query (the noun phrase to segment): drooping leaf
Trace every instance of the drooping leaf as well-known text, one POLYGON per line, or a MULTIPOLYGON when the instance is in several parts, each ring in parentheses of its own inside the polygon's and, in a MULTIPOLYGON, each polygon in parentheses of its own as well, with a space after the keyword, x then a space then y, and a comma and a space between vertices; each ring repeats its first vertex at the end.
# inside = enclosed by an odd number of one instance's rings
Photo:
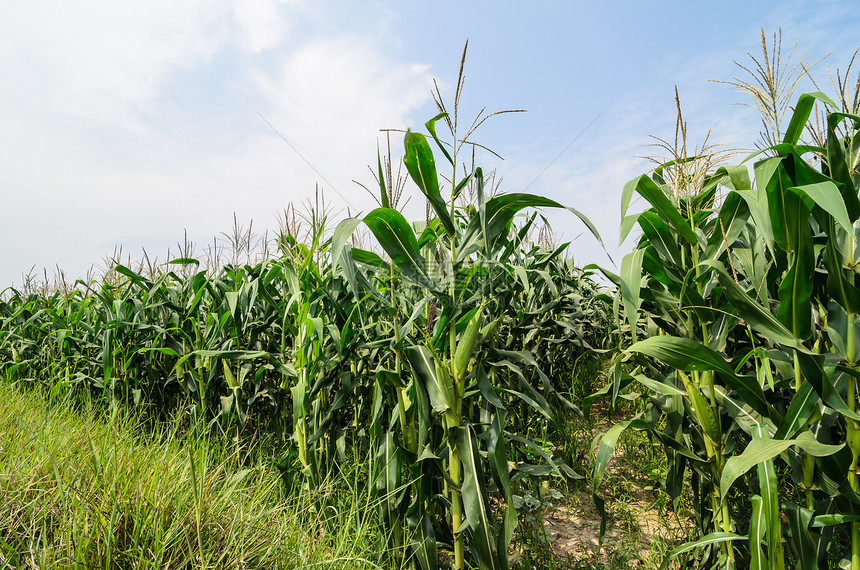
POLYGON ((804 452, 817 457, 830 455, 840 450, 845 445, 831 445, 819 443, 809 431, 800 434, 797 438, 789 440, 779 440, 760 438, 751 440, 742 454, 729 458, 726 462, 720 482, 721 497, 726 497, 728 491, 736 479, 745 473, 751 468, 762 462, 772 459, 793 445, 800 447, 804 452))
POLYGON ((797 101, 791 118, 783 139, 783 143, 793 145, 797 144, 804 129, 805 129, 816 100, 822 101, 827 105, 834 109, 841 108, 834 101, 822 92, 816 92, 801 94, 797 101))
POLYGON ((450 377, 439 373, 435 355, 425 346, 413 346, 406 349, 406 355, 415 376, 425 388, 435 411, 440 414, 455 408, 455 390, 450 377))
POLYGON ((672 550, 666 557, 660 567, 660 570, 662 570, 673 560, 681 554, 706 547, 715 544, 719 544, 724 542, 742 540, 747 540, 747 537, 727 532, 715 532, 709 534, 698 540, 686 543, 672 550))
POLYGON ((441 195, 433 153, 424 135, 407 131, 404 140, 405 150, 404 161, 410 176, 428 200, 432 208, 449 236, 455 235, 456 230, 450 215, 447 204, 441 195))
POLYGON ((641 175, 624 185, 622 200, 622 218, 626 215, 626 211, 633 192, 635 191, 645 198, 656 210, 658 214, 670 224, 684 239, 688 244, 695 244, 699 241, 688 221, 682 215, 660 187, 646 175, 641 175))
POLYGON ((432 282, 427 272, 424 259, 419 250, 415 235, 405 218, 397 210, 382 208, 378 208, 366 215, 364 221, 374 235, 381 246, 404 275, 420 286, 432 291, 437 288, 436 283, 432 282))
POLYGON ((666 336, 655 336, 635 343, 626 350, 630 352, 642 353, 657 359, 666 364, 680 370, 691 371, 719 371, 730 376, 735 376, 734 370, 727 360, 706 346, 698 342, 685 338, 666 336))

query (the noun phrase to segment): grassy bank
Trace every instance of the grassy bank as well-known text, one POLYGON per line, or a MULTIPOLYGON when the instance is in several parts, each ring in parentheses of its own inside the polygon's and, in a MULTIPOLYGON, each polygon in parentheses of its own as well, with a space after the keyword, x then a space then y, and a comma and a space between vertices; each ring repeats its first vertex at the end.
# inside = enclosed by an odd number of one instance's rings
POLYGON ((68 406, 52 405, 38 394, 21 392, 0 383, 0 568, 368 568, 389 567, 373 538, 381 535, 364 525, 362 513, 371 507, 362 504, 361 495, 347 488, 323 488, 329 505, 337 505, 322 513, 315 511, 315 498, 306 494, 287 498, 277 472, 262 452, 253 458, 179 432, 175 426, 165 425, 157 430, 145 430, 127 413, 72 412, 68 406))

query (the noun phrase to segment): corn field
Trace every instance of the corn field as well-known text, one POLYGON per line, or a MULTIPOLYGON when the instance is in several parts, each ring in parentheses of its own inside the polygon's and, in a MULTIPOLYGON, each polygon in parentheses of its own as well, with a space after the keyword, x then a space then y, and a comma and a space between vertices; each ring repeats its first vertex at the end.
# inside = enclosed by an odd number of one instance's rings
MULTIPOLYGON (((288 484, 311 488, 335 475, 343 464, 372 453, 368 476, 394 549, 405 549, 425 568, 437 567, 437 542, 450 545, 459 569, 468 558, 481 567, 504 567, 517 516, 513 506, 511 480, 551 475, 564 478, 577 475, 548 449, 527 437, 553 418, 557 408, 578 409, 566 398, 574 365, 605 341, 611 308, 591 277, 562 255, 566 246, 543 248, 529 240, 537 218, 533 213, 512 231, 514 217, 526 207, 561 207, 551 200, 524 194, 485 196, 481 169, 475 169, 453 187, 449 201, 443 199, 428 138, 411 132, 405 136, 406 166, 437 214, 428 224, 412 225, 387 203, 391 189, 382 182, 381 206, 360 219, 345 219, 330 231, 326 212, 311 208, 307 235, 282 234, 276 239, 280 256, 252 265, 227 264, 214 273, 199 270, 199 259, 177 258, 151 279, 117 263, 105 279, 46 295, 9 292, 0 306, 2 368, 8 379, 112 406, 135 406, 161 418, 183 409, 202 430, 235 437, 258 430, 276 434, 284 444, 283 474, 288 484), (362 223, 382 246, 379 253, 353 246, 351 236, 362 223), (476 203, 460 207, 453 204, 464 189, 476 193, 476 203), (490 492, 509 507, 500 513, 489 503, 490 492)), ((440 143, 447 164, 455 170, 456 162, 440 143)))
MULTIPOLYGON (((800 95, 790 109, 783 96, 736 81, 755 96, 767 119, 761 149, 732 166, 706 146, 691 155, 684 144, 665 145, 674 155, 623 187, 622 239, 638 225, 642 234, 617 273, 601 270, 617 287, 607 292, 566 254, 567 246, 531 239, 540 224, 536 209, 566 209, 600 240, 587 216, 550 198, 530 194, 489 192, 481 167, 467 166, 460 156, 470 150, 468 135, 458 137, 456 113, 442 112, 425 124, 426 134, 404 133, 404 168, 427 202, 427 221, 410 223, 397 208, 401 188, 380 156, 377 170, 379 209, 333 224, 324 209, 309 208, 307 233, 283 230, 276 240, 277 254, 255 264, 231 263, 206 272, 195 257, 179 257, 151 276, 117 263, 104 279, 41 294, 7 290, 0 305, 0 367, 7 380, 84 400, 137 408, 156 419, 185 412, 196 430, 238 440, 255 433, 273 434, 281 444, 284 485, 313 490, 357 458, 368 457, 366 479, 394 554, 425 570, 449 559, 453 568, 507 568, 518 519, 514 490, 517 482, 552 478, 588 482, 596 507, 606 513, 600 487, 622 432, 638 429, 662 447, 668 470, 663 485, 676 510, 685 501, 698 538, 675 548, 664 561, 700 568, 860 568, 860 411, 857 388, 860 353, 860 172, 860 107, 840 80, 837 98, 819 91, 800 95), (591 403, 597 398, 636 400, 631 416, 610 426, 598 439, 591 473, 577 473, 544 435, 560 413, 589 419, 591 403), (605 360, 609 384, 591 395, 572 393, 579 362, 605 360), (646 209, 629 213, 634 194, 646 209), (446 125, 451 138, 439 139, 437 125, 446 125)), ((759 66, 761 85, 773 79, 771 66, 759 66)), ((679 104, 679 132, 686 136, 679 104)))

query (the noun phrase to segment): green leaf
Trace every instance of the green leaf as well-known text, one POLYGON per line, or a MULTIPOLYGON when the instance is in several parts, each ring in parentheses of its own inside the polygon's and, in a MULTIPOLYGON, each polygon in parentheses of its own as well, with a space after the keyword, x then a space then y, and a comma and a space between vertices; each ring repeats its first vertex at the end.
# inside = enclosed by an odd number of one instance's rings
POLYGON ((808 196, 816 204, 830 215, 841 226, 843 230, 849 233, 853 233, 853 227, 844 201, 838 187, 830 180, 796 187, 788 189, 808 196))
POLYGON ((365 216, 364 221, 374 235, 381 246, 404 275, 418 285, 432 291, 436 289, 436 284, 432 283, 428 275, 423 257, 419 251, 417 241, 410 225, 400 213, 393 209, 379 208, 374 210, 365 216))
POLYGON ((823 368, 824 359, 823 355, 815 355, 798 352, 798 358, 803 375, 812 386, 824 403, 845 416, 860 421, 860 414, 848 407, 837 389, 834 381, 838 376, 833 367, 823 368))
POLYGON ((432 519, 428 513, 424 512, 421 516, 419 523, 413 536, 410 545, 414 555, 417 558, 422 570, 436 570, 438 567, 438 559, 436 539, 432 519))
POLYGON ((378 164, 377 179, 380 190, 380 206, 384 208, 391 208, 388 197, 388 192, 386 187, 384 171, 383 170, 380 150, 378 144, 377 146, 378 164))
POLYGON ((656 393, 666 396, 683 396, 685 392, 671 385, 648 378, 640 374, 632 376, 636 381, 642 384, 656 393))
MULTIPOLYGON (((756 465, 759 487, 762 499, 762 507, 766 529, 768 550, 772 563, 779 568, 783 568, 782 525, 780 517, 779 502, 778 476, 774 465, 773 457, 756 465)), ((756 425, 752 432, 753 441, 769 440, 769 431, 766 425, 756 425)))
POLYGON ((832 179, 840 184, 840 191, 851 221, 853 222, 860 218, 860 199, 857 192, 852 174, 855 169, 849 165, 842 142, 835 129, 839 122, 846 118, 852 118, 856 122, 856 116, 840 113, 831 113, 828 117, 828 133, 825 147, 829 172, 832 179))
POLYGON ((797 144, 808 121, 816 100, 820 100, 834 109, 841 108, 835 102, 822 92, 816 92, 801 94, 796 104, 791 118, 783 139, 783 143, 793 145, 797 144))
POLYGON ((642 300, 640 294, 641 290, 642 268, 642 262, 645 250, 637 249, 625 256, 622 260, 620 282, 621 295, 625 310, 625 314, 630 327, 632 339, 636 341, 636 326, 638 322, 638 315, 642 300))
POLYGON ((483 303, 474 314, 468 323, 464 332, 458 341, 453 360, 453 371, 455 380, 459 381, 463 379, 469 362, 470 361, 476 345, 484 306, 483 303))
POLYGON ((860 520, 860 514, 855 515, 838 513, 833 514, 819 515, 814 517, 812 522, 811 527, 819 527, 833 526, 860 520))
POLYGON ((762 507, 762 498, 757 495, 751 496, 752 512, 749 524, 749 532, 748 537, 750 552, 750 570, 769 570, 767 563, 767 559, 764 555, 761 545, 767 526, 766 524, 764 511, 762 507))
POLYGON ((860 290, 855 284, 855 272, 845 267, 842 254, 837 248, 835 236, 831 236, 826 245, 824 259, 827 269, 827 287, 833 301, 839 304, 847 313, 855 315, 860 313, 860 290))
POLYGON ((726 247, 731 247, 738 238, 746 225, 751 213, 748 205, 739 192, 730 192, 725 199, 713 227, 705 254, 705 259, 718 259, 726 247))
POLYGON ((485 486, 483 482, 483 468, 481 457, 476 438, 471 426, 462 426, 456 429, 456 450, 463 466, 463 479, 461 489, 461 494, 467 522, 472 531, 470 545, 479 565, 483 569, 493 570, 502 568, 493 537, 493 526, 490 518, 488 501, 485 486))
POLYGON ((149 283, 149 280, 148 280, 136 273, 130 269, 120 264, 114 265, 114 270, 123 275, 127 277, 133 281, 137 283, 149 283))
POLYGON ((717 271, 720 283, 727 298, 737 311, 739 316, 755 329, 773 341, 801 352, 809 352, 807 348, 766 308, 749 296, 733 279, 726 271, 722 263, 712 260, 702 262, 702 266, 709 267, 717 271))
POLYGON ((697 421, 705 435, 714 443, 718 443, 722 441, 722 432, 718 412, 714 410, 698 388, 682 372, 678 372, 678 375, 681 379, 692 404, 693 412, 697 421))
POLYGON ((819 396, 814 390, 811 382, 804 382, 794 396, 785 415, 783 420, 774 436, 774 439, 787 439, 793 437, 803 426, 809 418, 819 400, 819 396))
POLYGON ((813 517, 813 511, 805 508, 790 504, 784 506, 788 519, 788 526, 790 530, 790 542, 794 544, 794 549, 797 554, 798 562, 797 568, 805 570, 812 570, 818 568, 816 552, 816 541, 814 540, 810 531, 810 527, 813 517))
POLYGON ((787 440, 779 440, 760 438, 753 439, 741 455, 729 458, 726 462, 720 482, 721 496, 725 499, 729 490, 736 479, 758 464, 772 459, 794 445, 800 447, 804 452, 817 457, 830 455, 840 450, 844 445, 830 445, 819 443, 811 432, 804 432, 795 439, 787 440))
POLYGON ((455 235, 456 230, 448 210, 448 206, 441 195, 433 153, 425 137, 420 134, 407 131, 404 139, 405 151, 404 162, 411 177, 416 184, 429 201, 433 209, 449 236, 455 235))
POLYGON ((353 234, 355 230, 363 221, 359 218, 346 218, 337 224, 331 239, 331 251, 333 263, 339 263, 341 258, 341 254, 349 239, 353 234))
POLYGON ((499 245, 500 241, 507 236, 511 221, 517 213, 526 208, 563 208, 577 216, 585 225, 606 251, 601 237, 593 223, 581 212, 574 208, 565 206, 554 200, 542 196, 524 193, 514 193, 510 194, 499 194, 486 201, 485 213, 478 211, 473 215, 465 232, 457 244, 457 259, 461 259, 479 243, 487 244, 486 249, 491 250, 499 245))
POLYGON ((656 210, 659 215, 664 219, 690 244, 698 244, 698 239, 689 222, 685 219, 660 187, 646 175, 641 175, 624 185, 622 200, 622 219, 626 213, 629 198, 634 190, 646 199, 656 210))
POLYGON ((176 258, 171 260, 167 262, 167 264, 180 265, 199 265, 199 260, 193 258, 185 257, 180 258, 176 258))
POLYGON ((421 381, 427 392, 434 410, 438 413, 442 414, 449 410, 455 410, 455 389, 450 377, 437 373, 441 367, 437 367, 436 358, 430 350, 423 346, 414 346, 406 348, 406 356, 415 377, 421 381))
POLYGON ((648 210, 639 214, 638 222, 644 234, 648 241, 656 250, 660 255, 665 263, 670 262, 677 266, 681 266, 681 253, 677 239, 659 215, 652 210, 648 210))
POLYGON ((487 446, 487 457, 493 477, 507 504, 503 527, 497 542, 497 552, 506 552, 512 539, 517 520, 516 511, 514 504, 509 472, 505 442, 503 432, 506 414, 504 409, 499 409, 495 415, 488 431, 487 446))
POLYGON ((724 542, 740 540, 747 540, 747 537, 727 532, 714 532, 703 537, 700 540, 686 543, 672 550, 666 557, 660 567, 660 570, 662 570, 673 560, 681 554, 694 550, 700 549, 713 544, 718 544, 724 542))
POLYGON ((437 121, 448 116, 448 112, 442 112, 426 122, 425 126, 430 133, 440 150, 452 166, 454 165, 454 160, 437 135, 435 126, 437 121))
POLYGON ((679 370, 692 371, 718 371, 730 376, 736 376, 729 362, 717 353, 701 343, 685 338, 666 336, 655 336, 638 342, 630 346, 627 351, 645 354, 679 370))
POLYGON ((814 255, 812 249, 812 241, 807 227, 803 238, 805 246, 798 244, 798 250, 795 255, 794 262, 780 284, 778 291, 780 302, 777 313, 777 319, 785 325, 797 339, 808 339, 812 333, 812 306, 811 297, 813 286, 814 255))

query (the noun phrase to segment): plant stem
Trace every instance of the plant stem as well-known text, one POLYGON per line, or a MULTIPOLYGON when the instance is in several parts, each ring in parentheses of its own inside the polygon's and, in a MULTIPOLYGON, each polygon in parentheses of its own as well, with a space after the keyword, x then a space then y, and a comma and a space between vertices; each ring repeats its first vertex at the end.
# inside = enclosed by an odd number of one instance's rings
MULTIPOLYGON (((860 445, 857 422, 851 417, 846 419, 846 440, 852 453, 852 460, 848 473, 849 484, 854 492, 858 492, 858 460, 860 460, 860 445)), ((851 570, 860 570, 860 521, 853 521, 851 525, 851 570)), ((855 367, 855 315, 849 313, 847 317, 846 354, 849 367, 855 367)), ((854 377, 849 377, 847 388, 847 405, 853 413, 856 409, 856 394, 855 381, 854 377)))

